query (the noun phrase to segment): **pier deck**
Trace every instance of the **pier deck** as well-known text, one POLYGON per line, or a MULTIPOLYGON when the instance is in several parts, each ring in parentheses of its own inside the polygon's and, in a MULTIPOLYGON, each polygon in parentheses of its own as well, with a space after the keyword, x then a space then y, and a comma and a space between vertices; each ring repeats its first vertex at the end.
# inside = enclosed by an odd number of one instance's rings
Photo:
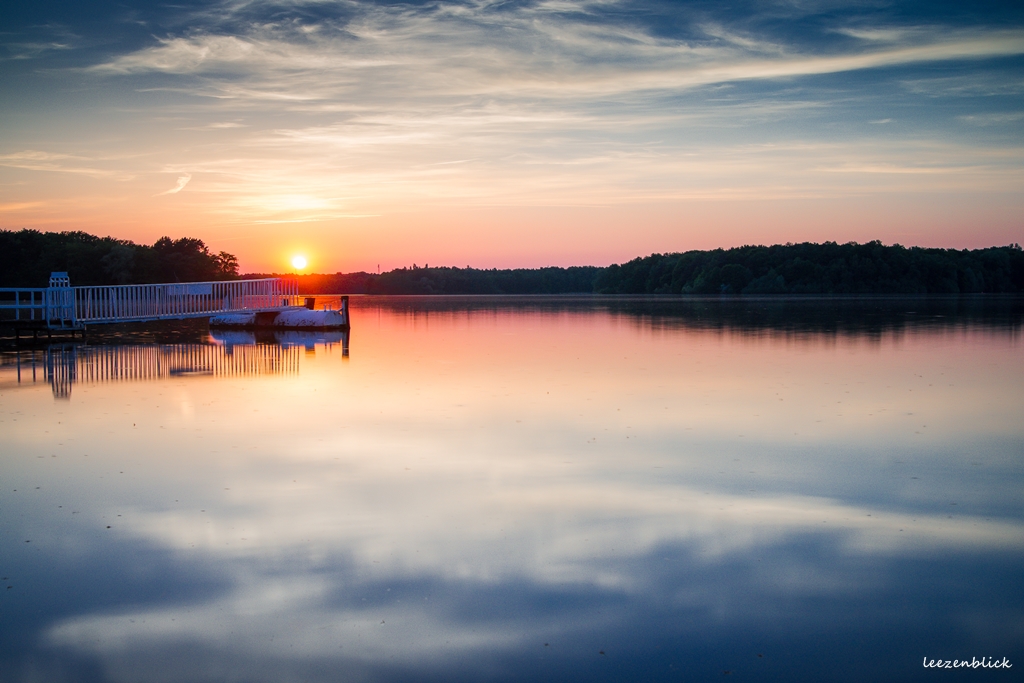
POLYGON ((44 329, 49 336, 58 331, 72 334, 91 325, 209 317, 229 313, 255 313, 300 308, 302 301, 298 294, 296 281, 277 278, 225 281, 132 285, 71 287, 67 272, 54 272, 47 288, 0 288, 0 323, 37 334, 44 329))

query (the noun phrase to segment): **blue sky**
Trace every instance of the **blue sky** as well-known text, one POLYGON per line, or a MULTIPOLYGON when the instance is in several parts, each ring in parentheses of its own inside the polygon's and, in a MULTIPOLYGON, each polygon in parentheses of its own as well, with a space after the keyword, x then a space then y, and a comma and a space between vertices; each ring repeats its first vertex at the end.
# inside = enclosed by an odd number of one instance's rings
POLYGON ((0 114, 0 228, 81 229, 142 241, 188 233, 240 255, 244 268, 269 269, 299 248, 310 253, 314 270, 347 270, 425 261, 479 266, 608 263, 655 251, 802 240, 868 240, 966 248, 1021 241, 1024 180, 1024 10, 1014 3, 624 2, 421 2, 38 3, 6 7, 0 43, 0 85, 7 94, 0 114))

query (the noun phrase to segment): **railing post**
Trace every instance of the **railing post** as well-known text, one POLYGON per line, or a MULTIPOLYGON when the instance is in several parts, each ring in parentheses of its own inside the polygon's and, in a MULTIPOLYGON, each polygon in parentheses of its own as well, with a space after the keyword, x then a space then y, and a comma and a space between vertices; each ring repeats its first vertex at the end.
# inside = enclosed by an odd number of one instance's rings
POLYGON ((70 285, 70 281, 67 272, 52 272, 49 281, 49 286, 44 295, 46 301, 45 308, 47 327, 53 327, 53 321, 59 320, 61 329, 65 327, 66 323, 70 323, 72 327, 76 327, 76 317, 74 293, 70 285))

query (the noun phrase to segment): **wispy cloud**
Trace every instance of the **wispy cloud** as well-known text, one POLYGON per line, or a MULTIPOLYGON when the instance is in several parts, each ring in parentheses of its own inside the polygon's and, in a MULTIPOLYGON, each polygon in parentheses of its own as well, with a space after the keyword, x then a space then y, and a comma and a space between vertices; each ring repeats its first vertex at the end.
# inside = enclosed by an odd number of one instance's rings
POLYGON ((154 196, 160 196, 174 194, 178 193, 188 184, 191 179, 192 175, 187 173, 184 175, 178 177, 175 187, 159 193, 154 196))
POLYGON ((899 42, 907 38, 911 31, 904 28, 883 28, 879 27, 871 28, 844 28, 835 29, 835 33, 869 42, 877 42, 892 43, 899 42))
POLYGON ((447 6, 436 12, 373 11, 346 24, 344 29, 299 32, 287 24, 264 23, 231 36, 203 31, 160 39, 157 44, 92 67, 93 72, 112 74, 162 74, 201 76, 205 87, 215 88, 230 97, 305 101, 327 99, 357 92, 380 94, 380 87, 403 87, 402 92, 443 96, 487 95, 606 96, 648 89, 685 89, 723 82, 791 78, 942 61, 1024 55, 1024 30, 949 31, 926 26, 915 30, 874 29, 836 29, 871 44, 870 48, 845 52, 800 49, 712 24, 701 25, 696 38, 660 39, 633 27, 577 21, 563 16, 538 19, 539 7, 515 13, 464 13, 447 6))
POLYGON ((189 126, 181 127, 182 130, 198 130, 217 131, 242 128, 247 127, 243 123, 227 121, 229 122, 213 122, 196 126, 189 126))
POLYGON ((1024 111, 1019 111, 1015 112, 997 112, 981 114, 964 115, 956 117, 961 121, 978 126, 993 126, 1010 124, 1014 124, 1024 120, 1024 111))
POLYGON ((0 203, 0 212, 14 212, 37 208, 43 205, 43 202, 11 202, 9 203, 0 203))
POLYGON ((99 168, 81 163, 95 160, 79 156, 60 153, 54 153, 36 150, 25 150, 23 151, 0 155, 0 166, 36 171, 41 171, 76 174, 101 178, 109 178, 119 180, 130 180, 134 175, 121 170, 99 168))
MULTIPOLYGON (((18 43, 6 43, 5 46, 8 52, 6 59, 13 60, 26 60, 35 59, 48 53, 60 51, 66 51, 72 49, 72 46, 66 43, 58 42, 48 42, 36 43, 28 42, 18 43)), ((0 61, 4 61, 4 57, 0 57, 0 61)))

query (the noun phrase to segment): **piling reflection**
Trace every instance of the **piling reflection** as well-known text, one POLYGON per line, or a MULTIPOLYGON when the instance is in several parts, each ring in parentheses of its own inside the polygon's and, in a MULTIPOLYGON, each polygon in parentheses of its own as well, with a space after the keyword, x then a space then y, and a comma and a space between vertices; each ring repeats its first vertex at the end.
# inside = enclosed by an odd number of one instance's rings
POLYGON ((210 331, 210 338, 216 343, 230 349, 236 346, 241 346, 261 344, 276 345, 286 349, 303 348, 308 350, 320 345, 331 347, 338 344, 341 348, 343 358, 349 358, 350 330, 314 332, 287 330, 259 330, 255 331, 241 330, 225 330, 219 329, 210 331))
POLYGON ((324 333, 287 331, 262 333, 242 332, 214 332, 209 335, 211 343, 90 345, 78 343, 51 344, 44 349, 30 349, 4 354, 2 365, 13 368, 16 383, 48 382, 56 399, 70 399, 73 385, 80 382, 91 384, 130 381, 149 381, 188 376, 236 377, 298 374, 300 349, 310 350, 318 346, 341 346, 343 357, 347 359, 349 351, 349 331, 324 333))

